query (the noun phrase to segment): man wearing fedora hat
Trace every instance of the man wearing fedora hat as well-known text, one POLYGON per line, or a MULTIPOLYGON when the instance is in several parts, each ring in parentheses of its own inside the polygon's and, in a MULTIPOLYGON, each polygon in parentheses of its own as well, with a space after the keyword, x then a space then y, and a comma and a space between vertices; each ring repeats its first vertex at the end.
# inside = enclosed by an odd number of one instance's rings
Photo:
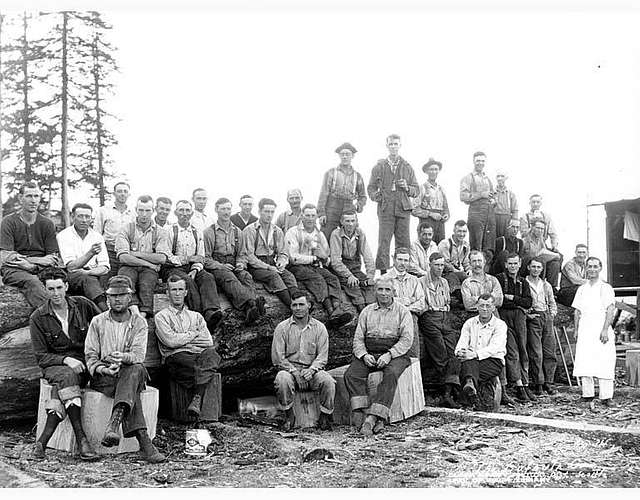
POLYGON ((94 317, 89 326, 84 349, 87 369, 91 378, 91 388, 100 392, 114 399, 112 414, 101 443, 106 447, 118 446, 120 438, 119 429, 121 424, 124 437, 136 437, 140 445, 142 457, 148 462, 157 463, 165 460, 165 456, 155 448, 147 432, 147 425, 144 418, 140 394, 145 388, 148 375, 143 363, 146 355, 148 328, 147 322, 141 315, 133 313, 130 308, 133 292, 131 278, 121 275, 110 278, 106 292, 110 309, 94 317))
POLYGON ((495 209, 496 231, 496 239, 507 235, 507 229, 511 220, 518 220, 518 203, 515 195, 506 185, 507 174, 503 170, 499 170, 496 174, 496 178, 497 184, 495 192, 495 198, 496 204, 495 209))
POLYGON ((420 186, 420 192, 417 198, 417 206, 412 210, 412 214, 420 219, 420 222, 426 221, 433 229, 433 241, 437 244, 445 238, 445 223, 450 217, 447 199, 443 189, 437 182, 437 177, 442 169, 442 163, 431 158, 421 169, 427 174, 428 178, 426 182, 420 186))
POLYGON ((334 149, 340 158, 340 164, 336 167, 329 170, 325 173, 317 205, 320 224, 325 237, 330 240, 333 230, 338 227, 343 213, 348 210, 354 210, 358 213, 362 212, 367 199, 363 177, 352 166, 352 159, 357 150, 350 143, 346 142, 334 149))

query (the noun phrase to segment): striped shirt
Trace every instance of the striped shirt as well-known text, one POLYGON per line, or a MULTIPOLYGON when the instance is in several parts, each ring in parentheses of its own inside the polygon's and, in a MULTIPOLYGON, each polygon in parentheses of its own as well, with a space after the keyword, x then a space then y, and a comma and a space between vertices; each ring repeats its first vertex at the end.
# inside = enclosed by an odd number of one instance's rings
POLYGON ((328 359, 329 343, 327 328, 322 323, 314 318, 310 317, 308 322, 304 327, 300 328, 291 316, 277 325, 274 331, 271 352, 272 363, 278 368, 290 372, 300 368, 310 368, 316 372, 325 368, 328 359))
POLYGON ((213 346, 213 341, 202 314, 190 310, 185 306, 180 310, 170 305, 157 313, 154 317, 159 350, 164 361, 169 356, 181 352, 200 353, 207 348, 213 346))

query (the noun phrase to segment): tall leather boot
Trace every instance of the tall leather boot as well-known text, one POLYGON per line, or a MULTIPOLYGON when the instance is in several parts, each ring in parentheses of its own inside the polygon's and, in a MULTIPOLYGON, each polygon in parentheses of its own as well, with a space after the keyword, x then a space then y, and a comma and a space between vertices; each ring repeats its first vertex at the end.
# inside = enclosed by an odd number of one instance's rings
POLYGON ((36 441, 32 456, 38 459, 45 459, 45 451, 48 443, 61 420, 55 412, 52 411, 47 413, 47 418, 43 432, 36 441))
POLYGON ((81 420, 81 408, 74 404, 72 404, 67 407, 67 414, 72 425, 78 446, 81 459, 87 461, 94 461, 99 459, 100 457, 92 448, 83 430, 81 420))
POLYGON ((156 447, 152 443, 146 429, 141 429, 136 432, 136 438, 139 442, 141 455, 147 462, 153 463, 157 463, 164 462, 166 459, 165 455, 158 451, 156 447))
POLYGON ((117 446, 120 441, 120 436, 119 429, 125 414, 126 404, 120 403, 113 408, 111 418, 108 424, 103 438, 101 444, 106 447, 110 447, 117 446))

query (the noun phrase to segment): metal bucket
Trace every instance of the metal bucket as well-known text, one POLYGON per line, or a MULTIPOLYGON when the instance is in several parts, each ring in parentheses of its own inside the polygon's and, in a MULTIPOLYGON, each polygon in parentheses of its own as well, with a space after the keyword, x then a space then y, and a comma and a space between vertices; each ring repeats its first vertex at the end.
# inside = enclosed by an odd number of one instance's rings
POLYGON ((207 448, 212 441, 211 435, 207 429, 189 429, 186 431, 185 442, 185 454, 194 457, 205 457, 207 454, 207 448))

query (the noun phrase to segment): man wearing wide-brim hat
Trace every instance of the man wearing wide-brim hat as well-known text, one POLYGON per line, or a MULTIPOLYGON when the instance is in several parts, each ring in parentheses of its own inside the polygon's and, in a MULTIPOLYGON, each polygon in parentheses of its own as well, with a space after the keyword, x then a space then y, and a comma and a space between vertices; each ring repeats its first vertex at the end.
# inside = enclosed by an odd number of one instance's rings
POLYGON ((444 239, 446 235, 445 228, 445 222, 450 219, 450 214, 447 199, 443 189, 441 185, 437 183, 437 177, 442 169, 442 163, 430 157, 427 163, 421 169, 427 174, 428 178, 426 182, 420 186, 420 192, 417 198, 417 206, 412 210, 412 214, 420 219, 420 222, 426 221, 434 229, 433 240, 437 244, 444 239))
POLYGON ((349 210, 354 210, 358 213, 362 212, 366 202, 366 193, 363 178, 352 166, 352 158, 357 151, 355 147, 346 141, 335 149, 340 158, 340 164, 326 172, 323 181, 317 206, 321 229, 328 241, 332 232, 339 226, 342 215, 349 210))

